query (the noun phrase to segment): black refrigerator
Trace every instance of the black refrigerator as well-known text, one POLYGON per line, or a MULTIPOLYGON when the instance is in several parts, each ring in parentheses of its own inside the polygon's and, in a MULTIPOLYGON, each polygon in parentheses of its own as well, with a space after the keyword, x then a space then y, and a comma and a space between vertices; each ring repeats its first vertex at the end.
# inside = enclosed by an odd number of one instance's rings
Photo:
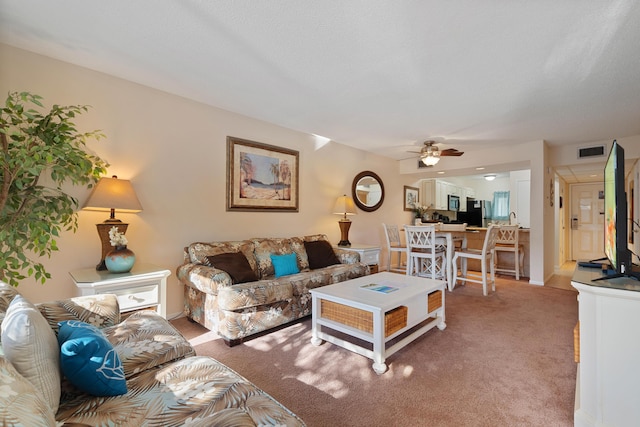
POLYGON ((458 212, 457 218, 458 222, 467 223, 468 226, 483 227, 487 227, 491 219, 491 201, 483 200, 467 199, 467 212, 458 212))

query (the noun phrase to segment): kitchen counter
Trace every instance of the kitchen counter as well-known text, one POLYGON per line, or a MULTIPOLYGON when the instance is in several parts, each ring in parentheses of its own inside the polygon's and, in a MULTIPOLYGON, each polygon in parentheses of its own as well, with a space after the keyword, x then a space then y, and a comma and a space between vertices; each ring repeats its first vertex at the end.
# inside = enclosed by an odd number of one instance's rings
MULTIPOLYGON (((485 227, 477 227, 469 226, 465 229, 468 231, 485 231, 488 229, 485 227)), ((531 230, 528 228, 520 228, 519 231, 528 233, 531 230)))

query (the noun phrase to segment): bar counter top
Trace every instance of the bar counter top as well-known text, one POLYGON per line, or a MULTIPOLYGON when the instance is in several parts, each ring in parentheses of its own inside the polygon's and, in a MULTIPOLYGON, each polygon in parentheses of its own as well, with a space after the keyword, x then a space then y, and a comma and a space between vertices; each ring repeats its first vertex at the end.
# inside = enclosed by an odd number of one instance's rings
MULTIPOLYGON (((485 227, 480 227, 468 226, 466 229, 466 231, 473 231, 471 232, 480 231, 485 231, 488 229, 485 227)), ((519 228, 520 232, 527 232, 527 233, 531 230, 528 228, 519 228)))

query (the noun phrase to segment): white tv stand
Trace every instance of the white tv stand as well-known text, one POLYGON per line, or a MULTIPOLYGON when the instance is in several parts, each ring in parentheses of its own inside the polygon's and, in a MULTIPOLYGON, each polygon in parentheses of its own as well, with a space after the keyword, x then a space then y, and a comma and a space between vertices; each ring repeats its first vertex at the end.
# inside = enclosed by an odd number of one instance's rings
POLYGON ((571 283, 579 292, 579 343, 580 341, 574 419, 574 426, 638 426, 640 421, 640 282, 631 278, 618 278, 593 282, 594 279, 602 276, 602 270, 580 267, 576 267, 571 283))

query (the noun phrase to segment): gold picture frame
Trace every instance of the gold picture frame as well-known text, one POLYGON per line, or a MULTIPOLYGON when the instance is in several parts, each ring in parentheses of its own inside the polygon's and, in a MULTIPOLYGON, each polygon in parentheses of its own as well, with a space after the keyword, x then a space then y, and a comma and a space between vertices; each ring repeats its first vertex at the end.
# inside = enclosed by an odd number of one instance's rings
POLYGON ((234 137, 227 136, 227 211, 258 211, 299 212, 299 152, 294 150, 234 137))

